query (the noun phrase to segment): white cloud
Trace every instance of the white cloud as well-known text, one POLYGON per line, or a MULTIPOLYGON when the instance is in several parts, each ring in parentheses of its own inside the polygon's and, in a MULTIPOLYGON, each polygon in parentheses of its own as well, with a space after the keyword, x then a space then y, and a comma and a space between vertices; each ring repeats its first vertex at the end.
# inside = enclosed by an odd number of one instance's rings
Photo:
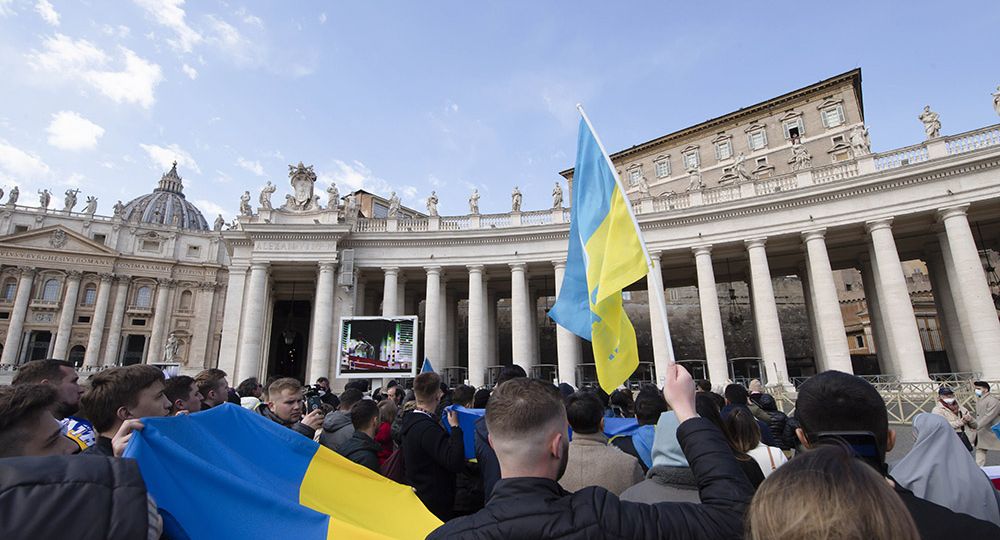
POLYGON ((181 69, 190 79, 195 80, 198 75, 198 71, 191 66, 185 63, 181 69))
POLYGON ((242 6, 240 9, 236 11, 236 14, 245 24, 259 28, 263 28, 264 24, 262 19, 250 13, 242 6))
POLYGON ((438 188, 446 185, 446 182, 442 180, 436 176, 431 173, 428 177, 428 183, 432 186, 438 188))
POLYGON ((263 168, 260 162, 256 160, 252 161, 244 159, 242 156, 237 158, 237 165, 246 170, 258 176, 263 176, 264 172, 263 168))
POLYGON ((52 26, 59 26, 60 22, 60 16, 51 3, 47 0, 38 0, 35 6, 36 11, 46 23, 52 26))
POLYGON ((157 145, 147 144, 140 143, 140 147, 146 152, 156 167, 164 171, 168 170, 172 166, 172 162, 176 160, 179 166, 183 168, 188 168, 200 174, 201 171, 197 163, 189 153, 175 144, 170 144, 165 147, 157 145))
POLYGON ((220 170, 216 170, 216 175, 215 182, 222 183, 229 183, 232 181, 232 177, 228 174, 220 170))
POLYGON ((376 175, 363 163, 357 160, 348 163, 341 160, 335 160, 332 170, 318 171, 317 175, 321 184, 328 185, 332 182, 336 182, 342 194, 360 189, 386 197, 393 191, 397 192, 405 202, 412 205, 418 202, 417 195, 418 189, 411 185, 396 185, 376 175))
POLYGON ((122 25, 113 26, 108 24, 102 26, 101 32, 106 35, 114 37, 121 39, 127 38, 130 34, 131 30, 128 26, 122 25))
POLYGON ((141 58, 131 50, 124 47, 119 48, 124 60, 124 67, 118 71, 106 68, 110 58, 105 52, 92 43, 84 39, 76 40, 58 33, 53 37, 48 37, 43 42, 43 52, 34 51, 28 55, 28 62, 35 69, 49 72, 57 76, 81 80, 116 102, 134 103, 148 109, 155 101, 155 88, 163 80, 162 71, 159 65, 141 58))
POLYGON ((215 46, 223 53, 230 57, 241 66, 257 66, 263 61, 262 46, 248 39, 234 26, 210 14, 207 18, 210 26, 211 34, 208 41, 215 46))
POLYGON ((11 181, 18 183, 27 179, 40 179, 48 177, 50 170, 49 166, 38 156, 20 149, 0 138, 0 178, 4 181, 11 181))
POLYGON ((0 16, 6 16, 16 14, 12 8, 15 0, 0 0, 0 16))
POLYGON ((99 139, 105 132, 104 128, 90 121, 73 111, 61 111, 52 115, 52 120, 47 129, 49 144, 63 150, 88 150, 96 147, 99 139))
POLYGON ((325 24, 327 20, 327 16, 325 12, 324 12, 320 14, 318 18, 319 22, 321 25, 325 24))
POLYGON ((233 215, 231 211, 227 210, 220 205, 214 202, 202 199, 192 201, 193 204, 202 211, 208 222, 211 225, 214 221, 217 215, 221 215, 228 221, 233 215))
POLYGON ((185 20, 186 13, 183 8, 185 0, 133 0, 139 7, 143 8, 150 17, 161 25, 172 29, 178 38, 166 40, 173 48, 188 53, 192 51, 194 45, 202 41, 202 35, 190 27, 185 20))

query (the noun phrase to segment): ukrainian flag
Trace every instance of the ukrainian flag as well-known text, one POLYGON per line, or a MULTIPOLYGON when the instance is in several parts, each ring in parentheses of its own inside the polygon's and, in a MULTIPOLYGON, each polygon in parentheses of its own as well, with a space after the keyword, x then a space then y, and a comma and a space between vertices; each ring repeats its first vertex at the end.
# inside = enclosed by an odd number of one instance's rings
POLYGON ((142 419, 146 428, 134 435, 124 455, 137 460, 148 490, 160 508, 170 513, 192 539, 276 539, 315 540, 331 538, 349 539, 423 538, 441 523, 422 504, 409 486, 399 485, 366 468, 356 464, 313 441, 258 414, 231 404, 225 404, 199 413, 174 417, 142 419))
POLYGON ((584 114, 579 126, 576 164, 574 168, 569 242, 565 274, 556 302, 548 315, 560 325, 592 343, 598 378, 601 387, 609 393, 626 381, 639 365, 635 332, 624 310, 621 293, 622 289, 645 276, 648 268, 644 246, 630 207, 607 157, 584 114))

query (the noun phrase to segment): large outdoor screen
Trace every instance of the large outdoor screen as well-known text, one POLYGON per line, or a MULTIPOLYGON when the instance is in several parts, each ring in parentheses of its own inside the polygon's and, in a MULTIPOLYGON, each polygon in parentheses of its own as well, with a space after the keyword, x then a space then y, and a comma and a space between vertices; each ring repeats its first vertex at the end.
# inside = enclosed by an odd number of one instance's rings
POLYGON ((403 316, 401 317, 350 317, 341 319, 340 336, 337 349, 337 361, 336 376, 347 378, 368 378, 408 376, 414 378, 416 374, 417 336, 417 316, 403 316))

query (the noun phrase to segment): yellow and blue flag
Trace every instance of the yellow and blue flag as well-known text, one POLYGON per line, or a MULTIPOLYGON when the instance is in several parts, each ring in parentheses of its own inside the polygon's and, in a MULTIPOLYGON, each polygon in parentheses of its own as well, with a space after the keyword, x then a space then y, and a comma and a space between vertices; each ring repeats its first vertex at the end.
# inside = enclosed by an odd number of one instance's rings
POLYGON ((442 523, 423 506, 410 487, 401 485, 347 459, 309 439, 258 414, 228 403, 199 413, 174 417, 142 419, 146 428, 134 435, 124 455, 137 460, 148 490, 160 508, 168 512, 191 538, 240 538, 253 539, 294 538, 298 540, 349 539, 422 538, 442 523))
POLYGON ((573 178, 570 234, 565 273, 556 303, 548 314, 558 324, 592 343, 598 379, 602 388, 609 393, 628 379, 638 366, 639 360, 635 332, 624 310, 621 291, 648 273, 647 259, 639 232, 630 211, 629 202, 620 188, 613 169, 585 117, 580 120, 576 161, 573 178))

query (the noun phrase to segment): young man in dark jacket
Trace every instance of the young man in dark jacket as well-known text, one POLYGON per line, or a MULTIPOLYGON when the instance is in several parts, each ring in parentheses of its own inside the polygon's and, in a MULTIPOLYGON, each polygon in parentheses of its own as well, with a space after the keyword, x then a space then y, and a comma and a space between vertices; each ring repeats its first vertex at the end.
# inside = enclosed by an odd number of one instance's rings
POLYGON ((373 440, 379 425, 379 412, 378 405, 372 400, 360 400, 351 408, 350 416, 354 431, 351 438, 339 445, 337 453, 356 463, 364 466, 376 472, 380 472, 378 454, 381 446, 373 440))
POLYGON ((443 522, 451 518, 454 506, 456 475, 464 469, 465 463, 462 431, 459 426, 457 413, 449 411, 447 416, 451 431, 450 436, 433 415, 443 394, 440 387, 440 377, 436 373, 430 372, 418 375, 413 382, 417 405, 416 409, 405 414, 402 427, 402 448, 406 471, 406 480, 426 507, 443 522))
POLYGON ((895 443, 895 432, 888 428, 888 417, 884 402, 873 386, 859 377, 838 371, 827 371, 811 377, 798 388, 796 415, 800 425, 795 434, 807 449, 827 441, 837 441, 836 432, 870 432, 874 437, 878 454, 877 458, 865 460, 889 480, 909 511, 923 539, 955 538, 1000 538, 1000 527, 964 514, 956 513, 944 507, 918 497, 892 480, 884 459, 895 443))
POLYGON ((520 540, 567 538, 710 538, 715 539, 742 538, 742 516, 752 496, 752 488, 742 473, 721 432, 709 421, 698 417, 695 411, 694 384, 688 372, 681 366, 670 365, 665 377, 664 394, 681 423, 678 438, 698 483, 702 504, 664 503, 653 505, 623 502, 603 488, 588 487, 571 494, 562 489, 557 481, 566 468, 568 445, 568 423, 562 398, 552 385, 529 379, 514 379, 498 387, 491 396, 486 413, 489 437, 500 463, 502 476, 484 509, 475 514, 450 521, 430 534, 428 538, 516 538, 520 540))
POLYGON ((96 444, 88 448, 84 453, 110 457, 114 455, 112 439, 126 421, 130 419, 168 416, 170 409, 170 402, 164 392, 164 374, 157 368, 146 363, 127 366, 108 368, 90 377, 90 387, 81 399, 83 413, 93 424, 99 436, 96 444))
MULTIPOLYGON (((475 453, 482 478, 484 499, 488 501, 495 485, 500 480, 500 466, 495 453, 488 440, 488 430, 484 415, 476 421, 474 439, 475 453)), ((497 379, 495 388, 510 380, 526 377, 526 373, 521 366, 514 364, 502 369, 497 379)))
POLYGON ((337 451, 340 445, 352 437, 354 430, 350 415, 351 408, 363 398, 363 393, 355 388, 348 388, 340 395, 338 409, 326 415, 322 424, 323 431, 320 435, 319 442, 332 450, 337 451))
POLYGON ((72 440, 64 435, 61 425, 54 417, 51 411, 58 404, 57 391, 48 384, 36 383, 24 383, 13 386, 0 386, 0 458, 23 456, 48 456, 73 454, 79 451, 79 446, 72 440))
POLYGON ((311 439, 323 421, 323 413, 319 408, 303 416, 304 402, 304 389, 297 379, 291 378, 281 378, 272 382, 267 388, 268 400, 265 406, 258 409, 263 416, 311 439))

